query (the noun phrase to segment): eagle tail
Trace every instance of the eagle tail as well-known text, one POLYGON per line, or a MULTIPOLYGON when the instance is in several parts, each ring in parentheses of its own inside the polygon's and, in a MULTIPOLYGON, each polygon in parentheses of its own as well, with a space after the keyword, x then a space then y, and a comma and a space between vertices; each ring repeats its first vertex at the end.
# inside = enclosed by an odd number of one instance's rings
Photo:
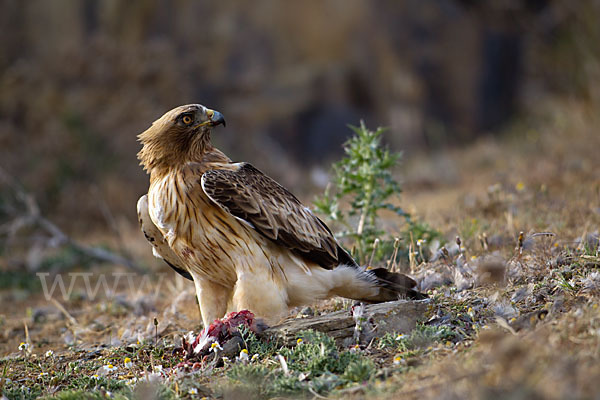
POLYGON ((377 296, 364 300, 372 302, 381 302, 398 300, 400 298, 406 298, 418 300, 427 298, 427 295, 420 292, 416 289, 417 283, 411 278, 406 275, 399 273, 391 272, 384 268, 377 268, 365 271, 369 276, 369 278, 373 279, 380 290, 377 296))
POLYGON ((419 292, 417 288, 417 283, 411 278, 403 274, 391 272, 384 268, 369 269, 353 264, 350 265, 342 264, 331 270, 322 270, 323 276, 320 278, 330 282, 330 294, 365 302, 374 303, 398 300, 399 299, 424 299, 428 297, 424 294, 419 292))

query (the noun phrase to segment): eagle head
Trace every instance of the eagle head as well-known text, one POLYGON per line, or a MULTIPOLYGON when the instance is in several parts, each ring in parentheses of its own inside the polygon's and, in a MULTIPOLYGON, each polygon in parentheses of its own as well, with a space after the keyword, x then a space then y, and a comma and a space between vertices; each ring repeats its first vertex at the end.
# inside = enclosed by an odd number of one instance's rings
POLYGON ((197 159, 203 155, 210 145, 210 134, 211 128, 220 124, 226 125, 223 115, 217 111, 211 110, 200 104, 190 104, 177 107, 167 112, 153 123, 149 128, 137 136, 143 147, 137 155, 141 165, 148 171, 162 167, 166 168, 197 159))

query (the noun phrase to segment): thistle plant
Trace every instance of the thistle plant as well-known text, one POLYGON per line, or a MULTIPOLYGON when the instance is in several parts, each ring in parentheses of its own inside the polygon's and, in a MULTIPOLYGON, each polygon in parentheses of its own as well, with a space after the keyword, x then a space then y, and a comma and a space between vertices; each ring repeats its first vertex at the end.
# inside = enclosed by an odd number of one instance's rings
POLYGON ((401 157, 401 153, 393 153, 381 145, 381 139, 384 129, 380 128, 374 131, 368 129, 362 120, 359 127, 349 126, 356 134, 344 144, 345 157, 333 165, 334 176, 333 181, 334 185, 329 185, 322 197, 316 199, 314 203, 316 210, 325 215, 327 220, 341 225, 344 229, 336 235, 341 238, 350 238, 354 249, 353 254, 361 263, 367 262, 376 238, 384 239, 388 243, 393 242, 393 238, 385 238, 385 233, 378 224, 381 210, 390 210, 410 222, 410 216, 400 208, 390 202, 391 197, 401 192, 401 186, 393 177, 391 171, 397 164, 401 157), (349 207, 345 210, 339 205, 346 199, 349 203, 349 207))

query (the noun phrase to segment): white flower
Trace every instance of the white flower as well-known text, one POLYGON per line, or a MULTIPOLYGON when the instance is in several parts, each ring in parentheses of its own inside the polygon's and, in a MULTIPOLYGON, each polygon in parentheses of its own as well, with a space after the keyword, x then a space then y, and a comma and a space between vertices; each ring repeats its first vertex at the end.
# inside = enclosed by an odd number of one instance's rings
POLYGON ((402 364, 406 362, 401 356, 396 356, 395 358, 394 356, 393 364, 396 365, 402 364))
POLYGON ((99 380, 100 378, 98 374, 95 374, 90 377, 95 380, 99 380))
POLYGON ((157 365, 155 366, 154 367, 154 372, 161 373, 163 370, 163 366, 161 365, 157 365))
POLYGON ((117 367, 112 365, 113 364, 108 364, 103 366, 103 369, 108 372, 112 372, 117 370, 117 367))
POLYGON ((223 349, 218 342, 213 342, 211 345, 211 351, 215 352, 216 354, 219 350, 223 350, 223 349))
POLYGON ((198 394, 198 390, 195 388, 191 388, 188 390, 188 394, 193 395, 194 395, 198 394))
POLYGON ((259 359, 259 357, 260 357, 258 353, 256 353, 252 356, 251 361, 252 362, 253 362, 259 359))
POLYGON ((18 348, 20 352, 21 351, 27 351, 29 348, 29 344, 24 342, 21 342, 18 348))
POLYGON ((48 373, 46 372, 41 372, 39 375, 39 377, 43 377, 48 375, 48 373))
POLYGON ((239 356, 237 358, 238 361, 245 363, 249 361, 249 357, 248 350, 246 349, 242 349, 240 352, 239 356))
POLYGON ((419 248, 420 247, 426 243, 426 240, 424 239, 420 239, 418 240, 417 240, 416 244, 419 248))
POLYGON ((399 334, 395 339, 396 341, 400 341, 406 338, 408 336, 404 334, 399 334))
POLYGON ((298 340, 297 338, 297 345, 299 345, 303 344, 303 339, 299 338, 298 340))
POLYGON ((134 378, 131 378, 126 381, 125 382, 126 385, 130 386, 134 386, 137 382, 138 379, 136 377, 132 377, 134 378))
POLYGON ((127 368, 131 368, 133 364, 132 365, 132 360, 128 357, 127 356, 124 360, 124 366, 127 368))
POLYGON ((51 350, 49 350, 45 353, 45 357, 48 358, 53 356, 54 354, 55 353, 51 350))

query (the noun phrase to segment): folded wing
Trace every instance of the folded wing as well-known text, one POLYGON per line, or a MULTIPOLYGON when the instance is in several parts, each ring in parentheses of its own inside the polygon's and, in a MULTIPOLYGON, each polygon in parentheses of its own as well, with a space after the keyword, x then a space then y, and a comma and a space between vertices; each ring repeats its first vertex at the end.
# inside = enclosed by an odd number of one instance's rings
POLYGON ((153 248, 153 254, 159 258, 162 258, 168 265, 185 278, 192 280, 192 275, 183 267, 183 264, 179 258, 169 246, 160 230, 155 225, 152 221, 148 211, 148 200, 147 195, 143 195, 138 201, 137 206, 138 220, 142 231, 145 237, 152 246, 153 248))
POLYGON ((250 225, 257 231, 275 243, 290 250, 295 254, 326 269, 332 269, 341 263, 356 266, 355 261, 340 247, 327 226, 307 208, 291 193, 272 179, 248 163, 240 163, 238 169, 216 169, 205 172, 202 176, 202 187, 207 196, 214 202, 235 217, 250 225))

